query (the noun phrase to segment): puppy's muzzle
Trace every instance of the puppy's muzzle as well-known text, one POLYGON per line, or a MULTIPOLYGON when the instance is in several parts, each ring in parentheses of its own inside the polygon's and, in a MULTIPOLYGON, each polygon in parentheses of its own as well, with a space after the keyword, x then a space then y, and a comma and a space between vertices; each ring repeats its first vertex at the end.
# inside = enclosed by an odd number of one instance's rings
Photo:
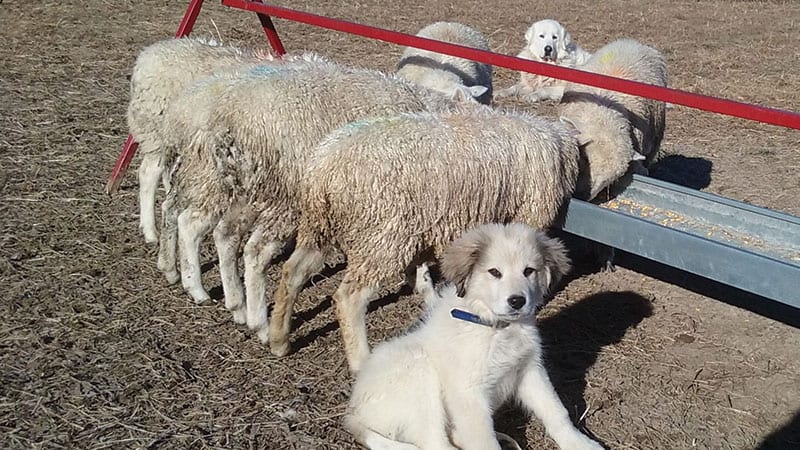
POLYGON ((525 297, 524 297, 520 295, 513 295, 509 297, 508 296, 507 302, 511 308, 515 310, 519 310, 520 309, 525 305, 526 301, 525 297))
POLYGON ((549 45, 548 45, 544 47, 544 59, 548 59, 552 60, 553 58, 553 47, 549 45))

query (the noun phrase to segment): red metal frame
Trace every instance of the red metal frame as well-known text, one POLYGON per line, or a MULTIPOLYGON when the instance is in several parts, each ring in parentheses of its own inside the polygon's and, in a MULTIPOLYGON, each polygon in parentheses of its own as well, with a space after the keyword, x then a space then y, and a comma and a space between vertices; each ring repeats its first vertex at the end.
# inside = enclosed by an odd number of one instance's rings
POLYGON ((790 111, 765 107, 663 87, 557 66, 419 37, 403 33, 341 20, 248 0, 222 0, 222 4, 232 8, 266 14, 307 24, 349 33, 398 44, 461 57, 493 65, 546 76, 663 101, 699 109, 789 128, 800 129, 800 114, 790 111))
MULTIPOLYGON (((220 0, 224 6, 256 13, 271 45, 277 55, 283 55, 285 51, 270 16, 274 16, 306 24, 367 37, 383 41, 465 58, 493 65, 555 78, 663 101, 707 111, 789 128, 800 129, 800 114, 791 111, 755 105, 622 79, 533 61, 457 45, 393 31, 266 4, 259 0, 220 0)), ((115 192, 137 148, 137 144, 129 134, 106 187, 109 194, 115 192)), ((191 31, 204 0, 191 0, 177 33, 177 37, 187 36, 191 31)))
MULTIPOLYGON (((281 40, 269 15, 257 13, 261 25, 267 36, 268 40, 276 55, 281 56, 286 53, 281 40)), ((261 0, 254 0, 255 2, 262 3, 261 0)))

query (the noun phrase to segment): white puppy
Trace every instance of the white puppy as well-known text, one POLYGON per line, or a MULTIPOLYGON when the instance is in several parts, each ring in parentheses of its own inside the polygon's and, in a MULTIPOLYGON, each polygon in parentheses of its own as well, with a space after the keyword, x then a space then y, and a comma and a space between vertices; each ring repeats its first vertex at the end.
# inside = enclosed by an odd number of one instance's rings
MULTIPOLYGON (((573 68, 582 65, 591 55, 573 42, 571 36, 559 22, 551 19, 545 19, 532 24, 525 33, 526 45, 516 57, 573 68)), ((519 82, 511 87, 497 92, 495 97, 517 96, 533 102, 541 100, 560 100, 563 90, 563 81, 548 77, 525 72, 521 72, 519 82)))
POLYGON ((500 449, 493 427, 492 414, 502 403, 514 397, 543 421, 547 434, 563 449, 599 449, 603 448, 576 429, 555 391, 543 366, 540 339, 535 323, 535 313, 549 287, 569 270, 569 261, 561 242, 522 224, 489 224, 473 229, 452 243, 443 256, 442 267, 443 277, 452 282, 436 294, 423 268, 416 290, 428 295, 429 311, 423 323, 408 334, 377 346, 360 371, 354 385, 345 424, 360 443, 372 449, 481 449, 500 449))

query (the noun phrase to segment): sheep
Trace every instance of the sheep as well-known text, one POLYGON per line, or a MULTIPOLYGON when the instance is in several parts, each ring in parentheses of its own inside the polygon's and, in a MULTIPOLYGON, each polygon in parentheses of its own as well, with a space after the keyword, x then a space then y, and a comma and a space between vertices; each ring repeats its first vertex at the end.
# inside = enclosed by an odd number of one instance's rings
POLYGON ((330 134, 311 155, 308 168, 301 181, 301 216, 298 225, 295 250, 283 267, 279 285, 275 293, 269 340, 272 353, 281 356, 289 352, 288 334, 293 303, 310 277, 321 269, 326 255, 335 249, 345 255, 348 266, 334 298, 350 370, 356 373, 369 352, 364 321, 366 305, 381 288, 396 288, 403 280, 402 271, 431 251, 438 256, 449 241, 466 229, 480 223, 519 221, 542 229, 553 225, 573 191, 578 173, 578 150, 574 132, 561 123, 515 112, 495 112, 485 106, 478 109, 458 108, 452 112, 407 114, 353 122, 330 134))
POLYGON ((264 343, 269 335, 265 298, 265 267, 293 235, 299 215, 295 200, 298 180, 305 170, 308 153, 326 133, 358 118, 393 114, 398 112, 447 109, 456 105, 453 100, 393 75, 326 62, 278 69, 268 66, 255 68, 245 76, 228 80, 206 80, 168 110, 166 119, 169 129, 182 130, 175 145, 178 155, 172 170, 172 187, 165 200, 164 228, 170 235, 162 249, 166 255, 158 266, 167 273, 175 271, 174 231, 177 227, 181 258, 181 280, 186 291, 199 303, 210 299, 201 282, 198 252, 199 241, 213 226, 226 307, 233 312, 235 323, 246 323, 264 343), (242 311, 243 297, 236 270, 236 254, 243 232, 253 230, 244 247, 246 311, 242 311))
MULTIPOLYGON (((489 105, 492 98, 492 66, 487 64, 407 46, 397 66, 397 74, 415 83, 441 92, 446 95, 453 96, 459 91, 459 97, 489 105)), ((463 24, 452 22, 437 22, 425 27, 417 33, 417 36, 488 51, 490 51, 488 40, 478 31, 463 24)))
POLYGON ((138 170, 139 186, 140 226, 146 242, 151 243, 158 241, 155 220, 155 200, 158 181, 162 175, 161 154, 164 138, 162 127, 163 115, 169 103, 185 88, 195 81, 223 68, 253 63, 270 61, 274 59, 268 51, 243 49, 202 38, 180 38, 159 41, 143 49, 135 61, 130 80, 130 100, 127 112, 127 121, 130 132, 139 143, 139 150, 143 157, 138 170))
MULTIPOLYGON (((605 189, 619 183, 620 178, 626 178, 633 172, 647 173, 646 167, 656 156, 664 134, 665 120, 665 103, 654 100, 597 88, 570 83, 566 87, 559 110, 560 116, 578 130, 583 143, 581 147, 582 167, 575 196, 588 200, 593 199, 605 189)), ((613 41, 601 48, 582 66, 582 70, 646 83, 663 87, 667 85, 667 72, 664 57, 656 50, 631 39, 613 41)))

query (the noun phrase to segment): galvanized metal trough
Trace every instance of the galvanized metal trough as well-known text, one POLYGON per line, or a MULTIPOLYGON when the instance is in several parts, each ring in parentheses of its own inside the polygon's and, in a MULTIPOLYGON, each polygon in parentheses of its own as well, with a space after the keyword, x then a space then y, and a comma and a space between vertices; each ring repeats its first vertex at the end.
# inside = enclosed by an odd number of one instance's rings
POLYGON ((566 219, 562 229, 567 232, 611 246, 639 256, 735 287, 796 308, 800 308, 800 218, 647 177, 635 175, 632 183, 615 199, 600 205, 574 199, 569 204, 566 219))

